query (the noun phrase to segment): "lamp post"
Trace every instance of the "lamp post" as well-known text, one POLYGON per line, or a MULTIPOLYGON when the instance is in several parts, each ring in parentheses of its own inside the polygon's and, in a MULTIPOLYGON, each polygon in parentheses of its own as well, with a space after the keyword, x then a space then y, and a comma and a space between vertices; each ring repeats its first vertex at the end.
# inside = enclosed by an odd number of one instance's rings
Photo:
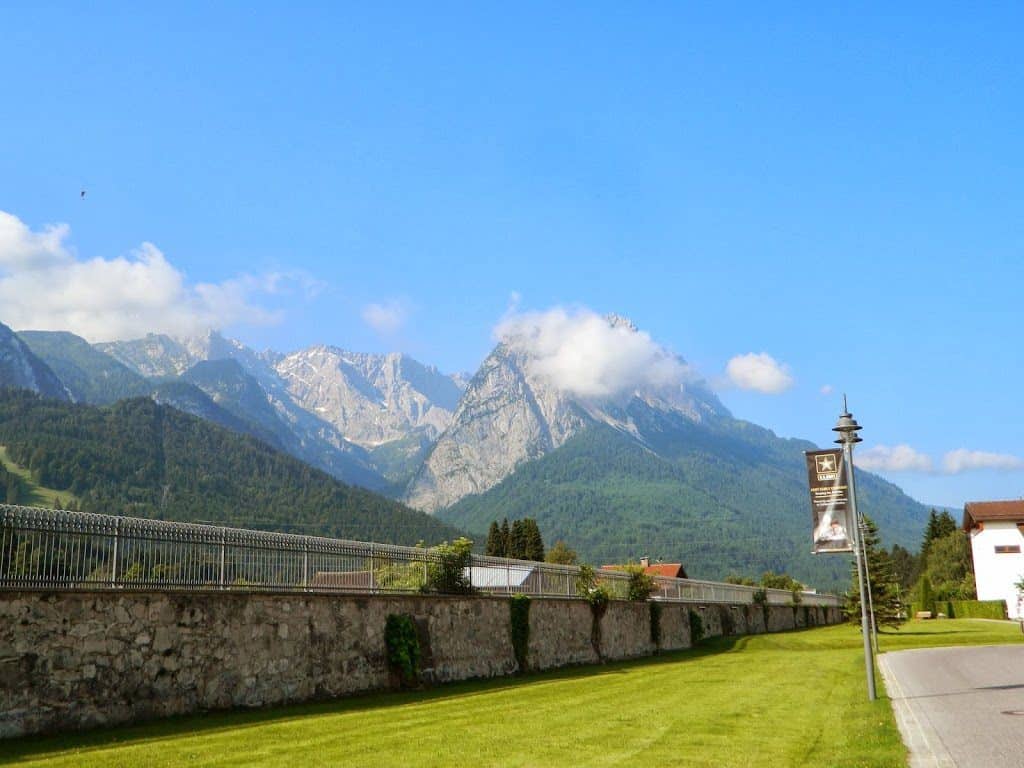
POLYGON ((876 699, 876 690, 869 617, 867 585, 865 576, 867 568, 866 556, 857 505, 853 460, 853 445, 862 440, 856 433, 862 428, 848 411, 844 394, 844 412, 840 416, 834 429, 838 434, 838 438, 835 442, 842 446, 848 480, 850 504, 853 517, 854 547, 858 576, 862 622, 862 630, 868 693, 868 698, 872 701, 876 699))

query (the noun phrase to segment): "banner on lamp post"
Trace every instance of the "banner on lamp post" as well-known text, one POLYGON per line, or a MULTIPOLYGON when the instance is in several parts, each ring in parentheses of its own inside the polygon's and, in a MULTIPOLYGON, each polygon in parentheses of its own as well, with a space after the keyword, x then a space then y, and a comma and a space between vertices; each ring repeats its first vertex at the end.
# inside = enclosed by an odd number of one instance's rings
POLYGON ((823 553, 852 552, 851 524, 852 525, 846 468, 841 448, 805 452, 807 466, 812 512, 812 532, 813 550, 815 554, 823 553))

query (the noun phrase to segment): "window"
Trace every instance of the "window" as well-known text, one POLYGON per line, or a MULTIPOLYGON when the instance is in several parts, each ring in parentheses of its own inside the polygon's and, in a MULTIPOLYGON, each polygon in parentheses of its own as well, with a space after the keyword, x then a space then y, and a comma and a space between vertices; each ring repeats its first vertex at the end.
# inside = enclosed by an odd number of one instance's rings
POLYGON ((1020 545, 995 545, 994 549, 996 554, 1005 554, 1014 553, 1018 554, 1022 551, 1020 545))

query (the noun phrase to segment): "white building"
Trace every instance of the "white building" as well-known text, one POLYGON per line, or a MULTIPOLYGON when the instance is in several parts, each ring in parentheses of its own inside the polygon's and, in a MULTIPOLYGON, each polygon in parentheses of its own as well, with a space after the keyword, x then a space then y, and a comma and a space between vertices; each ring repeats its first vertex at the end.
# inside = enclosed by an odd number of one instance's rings
POLYGON ((963 527, 970 537, 978 600, 1005 600, 1010 618, 1021 618, 1024 614, 1024 608, 1014 584, 1024 578, 1024 500, 1005 501, 969 502, 964 507, 963 527))

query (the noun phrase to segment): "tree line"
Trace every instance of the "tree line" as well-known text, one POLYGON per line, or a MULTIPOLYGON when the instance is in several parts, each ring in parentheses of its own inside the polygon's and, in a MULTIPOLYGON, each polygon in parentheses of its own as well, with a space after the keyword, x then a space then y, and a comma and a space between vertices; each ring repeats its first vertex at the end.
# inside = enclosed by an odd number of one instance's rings
MULTIPOLYGON (((877 527, 869 517, 865 516, 865 541, 871 601, 874 607, 876 624, 883 626, 898 626, 909 614, 909 607, 912 603, 921 609, 934 611, 935 601, 977 599, 970 541, 967 533, 960 528, 949 512, 932 509, 926 524, 919 553, 915 554, 897 544, 887 551, 882 547, 877 527)), ((847 612, 851 620, 860 620, 860 598, 855 564, 851 569, 851 587, 846 597, 847 612)))
MULTIPOLYGON (((77 496, 82 511, 234 526, 402 544, 455 540, 461 533, 438 520, 369 491, 343 483, 251 437, 237 434, 143 397, 100 407, 46 400, 27 390, 0 390, 0 440, 12 461, 28 470, 34 483, 77 496)), ((23 487, 5 475, 0 477, 5 497, 24 500, 23 487)))
POLYGON ((491 521, 485 547, 485 555, 543 562, 545 558, 545 549, 541 532, 535 519, 527 517, 515 520, 510 524, 506 517, 499 527, 497 521, 491 521))

